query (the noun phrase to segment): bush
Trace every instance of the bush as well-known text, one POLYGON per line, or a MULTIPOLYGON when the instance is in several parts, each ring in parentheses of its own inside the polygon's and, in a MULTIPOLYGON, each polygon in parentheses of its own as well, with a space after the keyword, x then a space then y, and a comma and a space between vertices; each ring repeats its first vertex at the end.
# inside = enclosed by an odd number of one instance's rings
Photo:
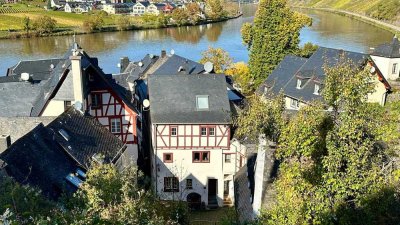
POLYGON ((102 27, 104 23, 103 16, 102 14, 92 14, 84 21, 82 27, 85 32, 91 32, 95 30, 101 30, 102 27))
POLYGON ((48 34, 53 33, 56 27, 56 20, 55 20, 48 16, 42 16, 33 21, 33 26, 34 30, 35 30, 40 34, 48 34))
POLYGON ((129 17, 127 16, 121 16, 116 19, 116 24, 118 28, 120 31, 129 30, 132 26, 132 24, 129 17))
POLYGON ((397 0, 382 0, 377 6, 375 10, 371 10, 366 13, 370 15, 370 16, 380 20, 394 20, 396 17, 400 12, 400 2, 397 0))

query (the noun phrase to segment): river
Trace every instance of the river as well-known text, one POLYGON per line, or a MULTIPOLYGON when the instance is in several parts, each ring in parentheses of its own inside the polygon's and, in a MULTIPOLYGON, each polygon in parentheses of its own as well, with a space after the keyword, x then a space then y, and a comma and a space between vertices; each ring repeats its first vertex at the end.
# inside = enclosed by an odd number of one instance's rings
MULTIPOLYGON (((117 65, 121 56, 126 56, 134 60, 140 60, 146 53, 159 54, 163 48, 169 52, 173 49, 176 54, 198 61, 202 52, 210 46, 223 48, 237 61, 248 61, 248 53, 246 47, 242 45, 240 31, 242 24, 253 20, 257 5, 242 5, 243 17, 219 23, 197 26, 149 30, 118 32, 100 33, 76 36, 76 40, 88 54, 99 58, 99 62, 104 71, 108 73, 118 72, 117 65)), ((300 10, 313 18, 313 25, 301 30, 301 44, 311 42, 325 47, 338 48, 360 52, 367 52, 370 48, 391 40, 393 36, 390 32, 351 18, 327 12, 310 10, 300 10)), ((58 37, 45 37, 41 38, 0 40, 0 75, 5 75, 7 69, 21 60, 26 60, 61 57, 72 43, 74 37, 68 36, 60 36, 58 37)))

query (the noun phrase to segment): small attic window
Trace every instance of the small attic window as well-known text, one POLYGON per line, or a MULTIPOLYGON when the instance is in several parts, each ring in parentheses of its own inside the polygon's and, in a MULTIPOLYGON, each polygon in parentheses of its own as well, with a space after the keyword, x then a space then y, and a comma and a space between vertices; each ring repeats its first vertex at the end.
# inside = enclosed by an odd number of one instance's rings
POLYGON ((208 96, 204 95, 199 95, 197 96, 196 97, 196 102, 197 110, 208 110, 209 108, 209 101, 208 96))
POLYGON ((69 141, 70 137, 68 133, 63 129, 61 129, 58 131, 61 136, 67 141, 69 141))
POLYGON ((297 89, 301 89, 302 82, 301 79, 297 79, 297 86, 296 87, 297 89))
POLYGON ((312 94, 316 95, 320 95, 320 85, 319 84, 315 84, 314 91, 314 93, 312 94))

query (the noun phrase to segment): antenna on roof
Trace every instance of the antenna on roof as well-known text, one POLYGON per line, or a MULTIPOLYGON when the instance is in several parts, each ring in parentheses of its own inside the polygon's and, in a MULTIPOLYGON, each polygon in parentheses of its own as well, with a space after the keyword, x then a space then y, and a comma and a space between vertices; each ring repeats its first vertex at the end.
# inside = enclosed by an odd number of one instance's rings
POLYGON ((214 67, 213 63, 209 62, 206 62, 204 65, 204 69, 206 72, 207 73, 211 73, 213 71, 214 67))
POLYGON ((172 54, 170 55, 174 55, 175 53, 174 49, 171 49, 170 53, 172 54))
POLYGON ((144 63, 140 62, 137 64, 141 67, 144 65, 142 64, 144 63))

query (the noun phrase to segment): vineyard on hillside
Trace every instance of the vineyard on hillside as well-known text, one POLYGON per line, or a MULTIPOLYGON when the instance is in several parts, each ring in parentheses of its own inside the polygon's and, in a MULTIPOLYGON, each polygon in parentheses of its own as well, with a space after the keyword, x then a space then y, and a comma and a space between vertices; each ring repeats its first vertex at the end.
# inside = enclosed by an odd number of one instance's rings
POLYGON ((8 14, 19 13, 23 13, 34 12, 43 11, 44 9, 34 7, 30 8, 26 7, 27 8, 18 8, 4 7, 0 7, 0 14, 8 14))

